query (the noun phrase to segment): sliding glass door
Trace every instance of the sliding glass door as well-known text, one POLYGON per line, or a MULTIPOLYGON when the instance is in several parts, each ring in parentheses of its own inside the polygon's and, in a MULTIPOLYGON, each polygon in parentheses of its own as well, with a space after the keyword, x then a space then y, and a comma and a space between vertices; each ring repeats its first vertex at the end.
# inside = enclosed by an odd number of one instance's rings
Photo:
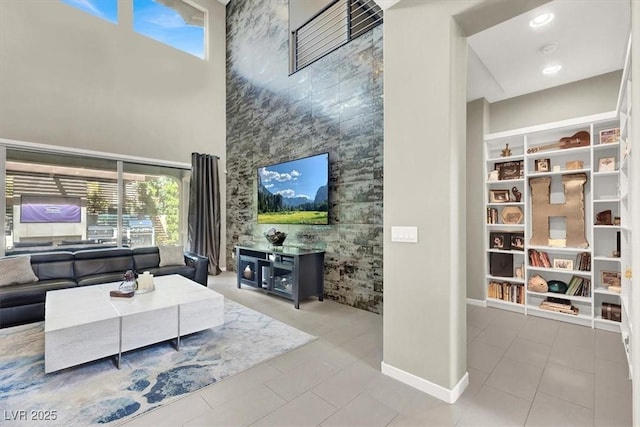
POLYGON ((26 253, 45 250, 75 250, 85 248, 117 246, 135 247, 162 244, 184 244, 184 217, 187 204, 189 170, 185 169, 70 154, 48 153, 6 147, 6 158, 4 162, 5 196, 4 222, 5 237, 2 243, 5 254, 26 253))

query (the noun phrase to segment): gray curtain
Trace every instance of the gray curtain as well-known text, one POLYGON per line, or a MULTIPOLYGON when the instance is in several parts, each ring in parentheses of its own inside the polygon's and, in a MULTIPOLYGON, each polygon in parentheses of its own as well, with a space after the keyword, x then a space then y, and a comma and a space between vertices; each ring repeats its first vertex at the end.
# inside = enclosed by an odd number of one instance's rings
POLYGON ((206 154, 192 153, 192 172, 190 190, 188 221, 188 244, 190 250, 208 258, 209 262, 208 267, 209 274, 216 275, 222 273, 219 266, 220 252, 220 242, 221 222, 218 168, 218 157, 206 154))

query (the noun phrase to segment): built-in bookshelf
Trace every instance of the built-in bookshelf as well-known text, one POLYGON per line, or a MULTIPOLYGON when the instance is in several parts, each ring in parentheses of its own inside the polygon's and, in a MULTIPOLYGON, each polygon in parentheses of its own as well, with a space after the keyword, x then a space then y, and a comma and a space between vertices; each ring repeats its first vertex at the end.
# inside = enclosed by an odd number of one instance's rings
POLYGON ((638 294, 633 288, 633 270, 640 271, 640 262, 637 254, 633 257, 633 247, 637 248, 640 241, 637 230, 640 223, 637 213, 632 216, 632 205, 637 205, 638 200, 634 194, 638 192, 640 176, 637 172, 640 163, 640 159, 633 149, 637 150, 637 138, 634 133, 631 89, 632 85, 631 74, 631 41, 629 41, 618 102, 618 109, 620 117, 620 213, 621 217, 619 235, 621 250, 620 258, 621 266, 621 330, 622 340, 628 360, 630 379, 633 375, 632 363, 633 343, 633 325, 632 307, 637 306, 638 294), (635 229, 636 233, 631 232, 635 229), (634 306, 634 297, 636 302, 634 306))
POLYGON ((485 170, 486 230, 485 235, 487 304, 494 307, 615 331, 620 331, 621 283, 625 221, 625 202, 620 190, 623 179, 623 145, 620 141, 621 122, 617 111, 489 135, 485 136, 485 170))

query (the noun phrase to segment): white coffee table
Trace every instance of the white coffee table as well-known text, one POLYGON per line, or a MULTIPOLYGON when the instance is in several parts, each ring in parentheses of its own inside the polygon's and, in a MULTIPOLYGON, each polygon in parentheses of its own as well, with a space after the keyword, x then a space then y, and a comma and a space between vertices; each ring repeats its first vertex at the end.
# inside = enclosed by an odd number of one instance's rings
POLYGON ((118 289, 120 282, 59 290, 47 292, 45 308, 45 372, 47 373, 106 357, 115 356, 118 368, 123 352, 175 338, 178 351, 181 336, 218 326, 224 323, 224 296, 180 275, 168 275, 154 278, 155 288, 153 292, 137 294, 131 298, 114 298, 109 296, 109 291, 118 289))

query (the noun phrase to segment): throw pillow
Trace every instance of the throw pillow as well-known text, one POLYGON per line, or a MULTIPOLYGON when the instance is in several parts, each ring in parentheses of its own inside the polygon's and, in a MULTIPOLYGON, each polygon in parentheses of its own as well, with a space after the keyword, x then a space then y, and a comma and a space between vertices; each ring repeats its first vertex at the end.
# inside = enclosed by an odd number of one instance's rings
POLYGON ((181 265, 185 265, 184 252, 183 248, 180 246, 158 246, 159 250, 160 261, 159 265, 160 267, 167 266, 181 265))
POLYGON ((3 286, 17 284, 23 284, 38 281, 38 277, 33 272, 30 261, 30 256, 22 256, 18 257, 9 257, 0 259, 0 286, 3 286))

